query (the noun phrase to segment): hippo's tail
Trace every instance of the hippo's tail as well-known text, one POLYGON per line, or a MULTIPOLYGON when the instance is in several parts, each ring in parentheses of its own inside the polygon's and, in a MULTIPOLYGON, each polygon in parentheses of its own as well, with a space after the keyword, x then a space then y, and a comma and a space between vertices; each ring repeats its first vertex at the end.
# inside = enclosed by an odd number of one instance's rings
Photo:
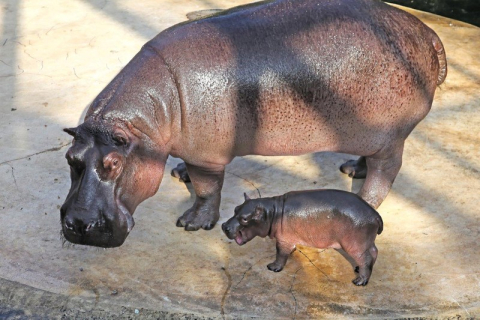
POLYGON ((439 67, 439 71, 437 81, 437 85, 439 85, 443 83, 447 75, 447 63, 446 56, 443 44, 439 38, 436 34, 433 34, 432 42, 433 46, 436 51, 438 59, 439 67))
POLYGON ((383 221, 380 215, 378 213, 378 216, 376 218, 377 224, 378 222, 378 227, 377 234, 380 235, 382 233, 383 229, 383 221))

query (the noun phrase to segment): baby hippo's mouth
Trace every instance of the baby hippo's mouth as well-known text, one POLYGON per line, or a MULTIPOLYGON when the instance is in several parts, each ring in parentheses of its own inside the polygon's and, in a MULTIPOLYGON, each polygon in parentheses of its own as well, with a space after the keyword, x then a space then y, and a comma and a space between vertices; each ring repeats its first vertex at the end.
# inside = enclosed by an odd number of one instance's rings
POLYGON ((241 246, 242 245, 246 243, 244 240, 242 231, 240 230, 238 230, 238 231, 235 238, 236 243, 241 246))

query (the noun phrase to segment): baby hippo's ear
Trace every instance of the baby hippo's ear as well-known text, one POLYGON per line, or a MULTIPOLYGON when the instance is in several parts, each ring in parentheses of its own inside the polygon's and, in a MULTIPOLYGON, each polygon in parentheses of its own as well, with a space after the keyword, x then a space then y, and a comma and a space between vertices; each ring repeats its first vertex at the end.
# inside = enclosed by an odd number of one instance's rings
POLYGON ((245 193, 244 194, 245 201, 250 200, 252 199, 245 193))
POLYGON ((265 214, 266 212, 264 208, 260 207, 256 207, 254 213, 252 217, 254 220, 259 221, 265 220, 265 214))

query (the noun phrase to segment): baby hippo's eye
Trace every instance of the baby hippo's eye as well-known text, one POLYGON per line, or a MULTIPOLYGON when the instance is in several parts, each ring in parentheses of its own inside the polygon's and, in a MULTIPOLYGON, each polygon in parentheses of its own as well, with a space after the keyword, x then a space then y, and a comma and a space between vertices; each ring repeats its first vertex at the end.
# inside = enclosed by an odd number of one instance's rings
POLYGON ((240 223, 245 225, 248 224, 249 220, 247 217, 241 217, 240 219, 240 223))

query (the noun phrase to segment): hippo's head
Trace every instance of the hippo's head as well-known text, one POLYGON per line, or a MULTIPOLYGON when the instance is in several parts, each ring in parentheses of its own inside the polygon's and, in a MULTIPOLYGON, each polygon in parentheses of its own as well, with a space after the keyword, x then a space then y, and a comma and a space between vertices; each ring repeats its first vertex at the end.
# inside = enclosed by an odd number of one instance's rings
POLYGON ((165 157, 155 152, 153 148, 138 130, 128 125, 111 124, 91 121, 72 129, 64 130, 74 137, 72 145, 66 154, 66 158, 70 166, 71 178, 71 187, 65 202, 61 208, 61 220, 63 235, 70 242, 78 244, 106 247, 116 247, 121 245, 134 226, 133 213, 140 202, 153 195, 157 190, 163 174, 165 157))
POLYGON ((251 199, 245 194, 245 201, 242 205, 235 207, 234 216, 226 222, 222 224, 222 229, 229 239, 234 239, 238 245, 242 245, 248 242, 257 236, 264 237, 268 235, 270 228, 270 223, 267 218, 267 212, 262 203, 262 199, 251 199))

